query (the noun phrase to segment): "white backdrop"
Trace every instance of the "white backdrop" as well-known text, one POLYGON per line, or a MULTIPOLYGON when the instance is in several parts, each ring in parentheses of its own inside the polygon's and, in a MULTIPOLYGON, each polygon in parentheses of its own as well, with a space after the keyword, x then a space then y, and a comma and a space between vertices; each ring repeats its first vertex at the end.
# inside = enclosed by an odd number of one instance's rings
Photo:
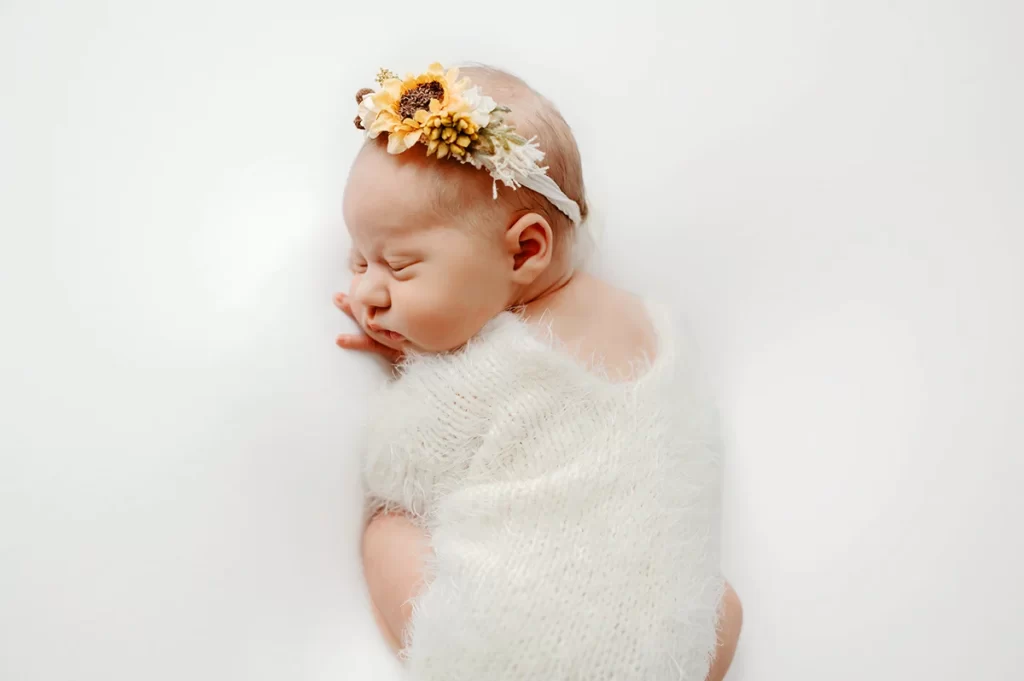
POLYGON ((1021 572, 1024 466, 1024 155, 1020 2, 855 2, 578 3, 266 2, 2 2, 0 9, 0 678, 9 681, 101 679, 389 679, 394 669, 375 633, 359 579, 354 435, 379 364, 334 349, 333 335, 349 328, 329 300, 346 282, 339 192, 359 138, 351 124, 354 94, 384 65, 404 73, 433 61, 475 60, 510 68, 555 99, 579 135, 592 198, 606 225, 601 272, 636 291, 659 291, 690 314, 718 386, 729 439, 724 533, 726 570, 745 603, 745 631, 730 680, 1017 679, 1024 659, 1021 572))

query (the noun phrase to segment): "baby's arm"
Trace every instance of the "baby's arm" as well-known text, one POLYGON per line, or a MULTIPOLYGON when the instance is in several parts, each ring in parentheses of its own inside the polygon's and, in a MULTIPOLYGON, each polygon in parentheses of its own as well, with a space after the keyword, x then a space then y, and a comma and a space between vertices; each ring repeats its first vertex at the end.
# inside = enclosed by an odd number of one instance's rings
MULTIPOLYGON (((363 560, 366 579, 378 624, 385 638, 396 652, 400 649, 406 627, 411 616, 411 602, 423 586, 423 572, 424 560, 431 550, 426 532, 402 514, 382 513, 372 519, 365 532, 363 542, 363 560)), ((733 659, 742 625, 742 607, 735 591, 727 582, 719 620, 719 643, 706 681, 722 681, 733 659)))
POLYGON ((411 615, 411 601, 422 589, 425 558, 430 551, 429 541, 424 530, 416 526, 404 515, 397 513, 378 513, 369 523, 364 533, 362 545, 364 572, 378 626, 387 642, 396 653, 402 648, 404 632, 411 615))

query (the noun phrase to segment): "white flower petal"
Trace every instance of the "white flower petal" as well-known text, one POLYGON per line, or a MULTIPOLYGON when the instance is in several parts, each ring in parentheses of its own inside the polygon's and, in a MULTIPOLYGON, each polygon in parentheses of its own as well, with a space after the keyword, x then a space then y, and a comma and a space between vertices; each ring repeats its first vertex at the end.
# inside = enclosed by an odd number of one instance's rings
POLYGON ((479 109, 484 110, 489 113, 495 109, 496 103, 491 97, 483 95, 479 98, 479 102, 477 106, 479 109))
POLYGON ((462 99, 470 109, 475 109, 479 105, 480 99, 479 88, 474 87, 465 91, 461 95, 462 99))

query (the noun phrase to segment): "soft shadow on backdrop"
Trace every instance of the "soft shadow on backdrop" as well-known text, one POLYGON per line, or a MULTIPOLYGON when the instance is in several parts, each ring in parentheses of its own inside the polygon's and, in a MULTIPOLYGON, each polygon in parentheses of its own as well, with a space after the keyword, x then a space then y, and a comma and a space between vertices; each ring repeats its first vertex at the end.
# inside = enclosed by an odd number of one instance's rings
POLYGON ((416 2, 6 2, 0 5, 0 592, 0 678, 22 681, 65 679, 389 679, 394 670, 366 612, 357 559, 356 429, 378 366, 334 349, 332 337, 348 327, 329 300, 346 282, 339 193, 357 145, 352 97, 383 65, 404 73, 435 61, 480 60, 513 70, 557 101, 579 136, 592 199, 606 227, 600 271, 633 290, 658 291, 687 311, 714 375, 727 425, 725 569, 746 604, 746 626, 731 680, 1010 679, 1019 671, 1024 598, 1019 575, 1024 393, 1022 100, 1019 3, 789 2, 486 4, 438 5, 416 2))

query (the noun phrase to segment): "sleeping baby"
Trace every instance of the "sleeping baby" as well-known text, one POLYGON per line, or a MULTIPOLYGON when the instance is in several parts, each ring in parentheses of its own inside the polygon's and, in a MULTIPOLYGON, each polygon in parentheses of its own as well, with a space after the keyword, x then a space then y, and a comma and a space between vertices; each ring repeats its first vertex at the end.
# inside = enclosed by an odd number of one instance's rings
POLYGON ((393 374, 370 399, 362 472, 366 498, 363 560, 374 613, 383 634, 416 680, 479 681, 722 679, 730 663, 740 629, 740 603, 720 574, 718 537, 720 450, 714 416, 692 352, 664 304, 619 290, 582 270, 587 211, 579 150, 568 126, 551 102, 510 74, 484 66, 447 70, 437 64, 403 79, 382 69, 376 90, 359 91, 357 125, 367 138, 353 165, 344 194, 344 218, 351 237, 352 286, 335 301, 365 333, 337 338, 342 348, 380 353, 393 361, 393 374))

